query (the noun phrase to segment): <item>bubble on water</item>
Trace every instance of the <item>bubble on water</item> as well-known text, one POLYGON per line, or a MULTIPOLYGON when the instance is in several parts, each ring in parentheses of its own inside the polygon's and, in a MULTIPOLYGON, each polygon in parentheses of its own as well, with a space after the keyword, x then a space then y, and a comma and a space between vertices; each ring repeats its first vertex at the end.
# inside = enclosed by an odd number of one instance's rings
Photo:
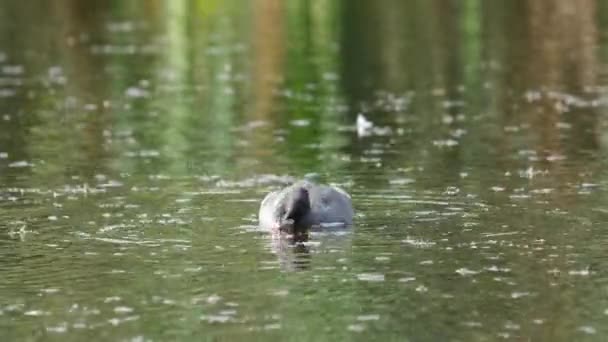
POLYGON ((1 70, 3 74, 10 75, 14 76, 23 74, 25 69, 22 65, 5 65, 3 66, 2 66, 1 70))
POLYGON ((405 185, 413 183, 415 183, 415 180, 411 178, 396 178, 398 179, 393 179, 389 180, 389 184, 392 185, 405 185))
POLYGON ((597 332, 595 328, 591 326, 581 326, 577 328, 577 330, 586 334, 593 335, 591 334, 596 334, 596 332, 597 332))
POLYGON ((362 281, 375 282, 382 282, 386 279, 385 278, 384 274, 376 273, 360 273, 362 274, 357 274, 357 278, 362 281))
POLYGON ((265 324, 263 328, 265 330, 276 330, 281 328, 281 324, 279 323, 268 323, 270 324, 265 324))
POLYGON ((398 279, 399 282, 404 282, 402 283, 410 282, 416 280, 416 278, 414 277, 403 277, 398 279))
POLYGON ((456 140, 452 139, 445 139, 443 140, 435 140, 433 141, 433 145, 441 148, 444 147, 452 147, 457 145, 460 143, 456 140))
POLYGON ((468 321, 460 323, 465 326, 473 328, 474 327, 481 327, 484 325, 480 322, 474 321, 468 321))
POLYGON ((523 297, 529 296, 531 295, 530 292, 512 292, 511 294, 511 298, 516 299, 523 297))
POLYGON ((373 321, 381 319, 379 314, 368 314, 366 315, 360 315, 355 318, 359 321, 373 321))
POLYGON ((352 324, 347 327, 348 332, 349 331, 356 332, 362 332, 365 330, 365 326, 361 324, 352 324))
POLYGON ((232 320, 232 317, 224 315, 203 315, 199 317, 201 320, 206 321, 209 323, 224 323, 228 322, 232 320))
POLYGON ((411 245, 415 247, 422 248, 428 248, 433 246, 437 244, 433 241, 429 241, 421 239, 412 238, 408 236, 406 239, 400 241, 403 243, 411 245))
POLYGON ((133 308, 132 308, 125 306, 118 306, 114 308, 114 312, 124 314, 133 312, 133 308))
POLYGON ((566 156, 557 154, 553 154, 546 157, 546 159, 547 161, 551 162, 565 160, 566 158, 566 156))
POLYGON ((129 32, 134 30, 135 26, 134 22, 128 21, 124 21, 120 22, 108 22, 106 26, 109 31, 114 32, 129 32))
POLYGON ((34 165, 26 161, 17 161, 9 163, 8 167, 15 168, 23 168, 32 166, 34 165))
POLYGON ((423 293, 428 292, 428 288, 427 287, 423 285, 419 285, 415 290, 418 292, 423 293))
POLYGON ((109 180, 108 182, 104 183, 98 185, 98 187, 103 188, 113 188, 122 187, 124 184, 122 182, 114 180, 109 180))
POLYGON ((72 328, 77 329, 85 329, 87 328, 87 324, 83 322, 72 323, 72 328))
POLYGON ((40 290, 40 292, 48 294, 52 294, 57 293, 60 291, 58 288, 44 288, 40 290))
POLYGON ((567 273, 570 275, 581 276, 589 276, 591 273, 589 268, 584 268, 586 269, 576 270, 571 270, 567 273))
POLYGON ((475 275, 481 273, 478 271, 472 270, 465 268, 460 268, 455 271, 455 272, 463 276, 468 276, 475 275))
POLYGON ((542 189, 534 189, 530 191, 530 193, 537 194, 548 194, 552 193, 555 189, 548 188, 544 188, 542 189))
POLYGON ((200 266, 196 267, 188 267, 184 268, 184 272, 193 273, 199 272, 202 271, 203 268, 200 266))
POLYGON ((128 157, 132 157, 151 158, 155 158, 160 156, 160 152, 155 150, 139 150, 141 151, 137 151, 133 152, 134 151, 127 152, 124 154, 128 157))
POLYGON ((104 303, 107 303, 116 302, 121 300, 121 297, 117 296, 110 296, 112 297, 107 297, 104 299, 104 303))
POLYGON ((284 297, 288 295, 289 293, 290 292, 286 289, 278 289, 270 292, 270 294, 275 296, 284 297))
POLYGON ((121 318, 112 318, 108 320, 108 324, 109 323, 114 326, 117 326, 121 324, 126 322, 138 320, 140 316, 136 315, 132 315, 134 316, 128 316, 121 318))
MULTIPOLYGON (((460 189, 457 187, 453 186, 449 186, 443 191, 442 195, 446 195, 451 196, 458 195, 456 194, 460 193, 460 189)), ((444 204, 447 205, 448 205, 448 203, 444 204)))
POLYGON ((222 297, 216 294, 212 294, 206 298, 206 302, 210 304, 215 304, 222 300, 222 297))
POLYGON ((540 100, 542 97, 542 93, 539 91, 533 90, 529 90, 524 93, 524 98, 529 102, 534 102, 540 100))
POLYGON ((485 267, 484 270, 491 272, 502 272, 504 273, 511 272, 511 269, 509 268, 499 268, 498 266, 494 265, 493 265, 489 267, 485 267))
POLYGON ((57 333, 63 333, 67 332, 68 328, 68 327, 67 323, 62 323, 58 325, 46 327, 46 331, 48 332, 57 333))
POLYGON ((139 87, 130 87, 125 91, 125 95, 128 97, 133 98, 144 98, 149 97, 149 92, 146 90, 139 87))
POLYGON ((299 119, 290 121, 291 126, 301 127, 305 127, 310 125, 310 120, 306 119, 299 119))
POLYGON ((0 89, 0 97, 11 97, 16 95, 18 93, 14 90, 12 89, 8 89, 4 88, 6 89, 0 89))
POLYGON ((83 105, 83 109, 87 111, 94 111, 98 109, 98 105, 96 104, 90 103, 83 105))
POLYGON ((434 261, 432 260, 424 260, 418 263, 421 265, 430 265, 434 264, 434 261))
POLYGON ((505 323, 504 328, 508 330, 520 330, 520 325, 510 321, 509 321, 505 323))
POLYGON ((491 187, 491 190, 495 192, 501 192, 505 190, 505 187, 498 186, 495 186, 491 187))
POLYGON ((49 313, 42 310, 38 310, 34 309, 35 310, 29 310, 23 313, 24 315, 29 316, 42 316, 49 315, 49 313))

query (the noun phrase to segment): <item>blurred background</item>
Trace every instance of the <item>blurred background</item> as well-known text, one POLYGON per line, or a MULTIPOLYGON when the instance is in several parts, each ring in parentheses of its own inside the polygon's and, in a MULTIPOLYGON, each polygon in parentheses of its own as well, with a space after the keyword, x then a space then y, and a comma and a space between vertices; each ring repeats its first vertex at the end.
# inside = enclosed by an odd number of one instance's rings
POLYGON ((0 328, 7 340, 189 340, 203 336, 216 339, 345 340, 354 338, 388 340, 601 340, 608 332, 605 266, 608 180, 606 157, 608 145, 608 3, 597 0, 561 1, 236 0, 62 1, 5 1, 0 3, 0 290, 0 328), (310 173, 322 181, 340 185, 352 193, 357 215, 356 228, 347 233, 313 235, 309 243, 295 246, 257 231, 257 206, 266 193, 310 173))
POLYGON ((357 136, 335 134, 338 127, 354 125, 358 112, 381 124, 416 121, 396 144, 408 152, 382 159, 389 163, 420 156, 456 128, 467 130, 456 145, 433 158, 438 163, 500 162, 517 139, 504 126, 525 126, 523 137, 538 151, 567 155, 580 148, 597 153, 602 146, 605 63, 606 17, 602 2, 588 0, 573 2, 427 1, 295 1, 261 0, 245 3, 234 1, 193 1, 99 2, 61 1, 50 4, 36 2, 3 4, 0 12, 2 57, 0 145, 10 161, 44 159, 46 164, 36 171, 61 182, 67 168, 90 178, 99 169, 127 168, 134 172, 140 167, 184 174, 190 168, 211 173, 267 171, 270 163, 273 170, 293 172, 302 168, 333 172, 349 167, 321 147, 328 146, 348 155, 360 149, 357 136), (132 156, 134 149, 159 155, 147 164, 132 156), (564 131, 575 132, 564 139, 564 131))

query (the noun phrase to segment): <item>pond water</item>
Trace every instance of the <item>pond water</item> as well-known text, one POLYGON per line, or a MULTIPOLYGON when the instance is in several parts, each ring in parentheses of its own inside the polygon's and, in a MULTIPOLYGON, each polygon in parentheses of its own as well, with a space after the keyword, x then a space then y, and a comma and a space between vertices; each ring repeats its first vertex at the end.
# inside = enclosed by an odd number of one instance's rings
POLYGON ((605 340, 608 333, 608 162, 608 41, 608 9, 604 2, 382 1, 129 1, 89 2, 3 2, 0 6, 0 328, 3 341, 164 341, 205 340, 384 341, 605 340), (313 231, 307 243, 293 244, 257 229, 257 210, 264 195, 310 173, 324 183, 337 184, 352 194, 356 215, 354 228, 313 231))

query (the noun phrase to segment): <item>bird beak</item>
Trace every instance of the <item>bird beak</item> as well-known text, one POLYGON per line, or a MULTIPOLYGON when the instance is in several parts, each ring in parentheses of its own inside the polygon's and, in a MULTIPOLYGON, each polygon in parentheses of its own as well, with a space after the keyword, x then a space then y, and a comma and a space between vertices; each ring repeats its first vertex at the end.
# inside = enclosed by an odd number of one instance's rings
POLYGON ((294 220, 292 219, 283 219, 278 225, 278 229, 281 231, 285 231, 290 232, 293 230, 294 224, 294 220))

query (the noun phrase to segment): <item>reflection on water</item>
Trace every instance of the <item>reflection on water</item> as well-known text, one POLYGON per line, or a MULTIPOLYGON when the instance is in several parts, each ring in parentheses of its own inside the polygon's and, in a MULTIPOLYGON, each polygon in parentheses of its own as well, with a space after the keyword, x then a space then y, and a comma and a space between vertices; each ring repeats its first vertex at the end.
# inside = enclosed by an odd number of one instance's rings
POLYGON ((606 4, 592 0, 572 2, 398 1, 292 1, 258 0, 246 5, 237 1, 150 1, 93 3, 67 0, 43 5, 37 2, 7 2, 0 5, 0 322, 5 340, 122 340, 127 341, 208 339, 323 340, 379 339, 446 340, 604 340, 608 306, 604 293, 607 233, 606 123, 606 4), (257 230, 257 210, 263 195, 310 173, 351 192, 357 215, 353 229, 314 231, 298 242, 257 230))

